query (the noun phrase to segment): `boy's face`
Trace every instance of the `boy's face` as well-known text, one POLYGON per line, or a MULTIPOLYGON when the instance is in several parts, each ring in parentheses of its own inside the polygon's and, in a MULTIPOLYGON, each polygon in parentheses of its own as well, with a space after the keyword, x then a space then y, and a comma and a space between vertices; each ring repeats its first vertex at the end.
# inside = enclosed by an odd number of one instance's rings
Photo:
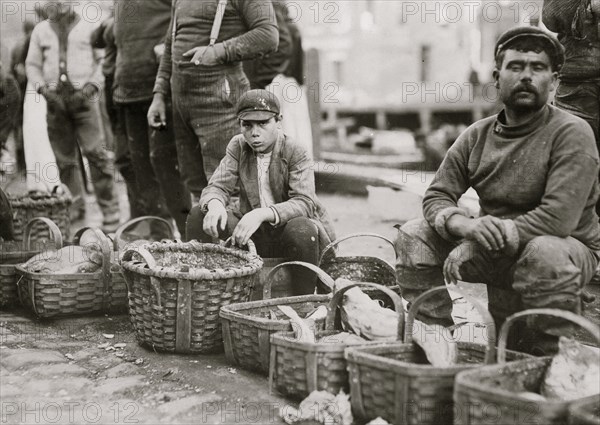
POLYGON ((240 120, 241 131, 246 141, 255 153, 266 153, 271 152, 278 137, 279 129, 279 123, 274 116, 266 120, 240 120))

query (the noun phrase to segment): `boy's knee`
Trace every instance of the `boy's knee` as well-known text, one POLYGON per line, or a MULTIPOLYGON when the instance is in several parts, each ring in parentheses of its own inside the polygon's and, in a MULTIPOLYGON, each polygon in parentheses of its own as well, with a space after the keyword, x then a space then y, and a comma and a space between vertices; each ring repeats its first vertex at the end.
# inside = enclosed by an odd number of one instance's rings
POLYGON ((195 205, 190 211, 187 217, 186 224, 186 240, 190 240, 195 239, 200 240, 203 232, 203 222, 205 214, 200 206, 201 205, 195 205))
POLYGON ((304 217, 297 217, 288 221, 285 226, 285 234, 292 235, 302 237, 309 237, 314 236, 318 234, 318 227, 313 221, 308 218, 304 217))

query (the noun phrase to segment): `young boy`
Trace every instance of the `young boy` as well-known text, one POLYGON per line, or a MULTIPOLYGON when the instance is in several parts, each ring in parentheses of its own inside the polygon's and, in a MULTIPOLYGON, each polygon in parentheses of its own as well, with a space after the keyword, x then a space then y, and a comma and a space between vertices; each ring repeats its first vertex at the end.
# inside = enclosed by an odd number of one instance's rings
MULTIPOLYGON (((234 136, 227 146, 226 154, 204 190, 198 206, 194 207, 188 216, 186 234, 188 240, 195 239, 204 242, 212 242, 213 238, 231 236, 235 245, 242 246, 252 239, 261 257, 285 257, 314 264, 318 263, 320 252, 335 236, 326 211, 317 199, 311 160, 304 148, 283 134, 281 127, 280 105, 275 95, 265 90, 250 90, 241 97, 236 108, 242 134, 234 136), (239 206, 225 208, 239 185, 240 194, 239 206)), ((314 274, 299 272, 294 280, 294 286, 298 294, 313 293, 315 288, 314 274)))

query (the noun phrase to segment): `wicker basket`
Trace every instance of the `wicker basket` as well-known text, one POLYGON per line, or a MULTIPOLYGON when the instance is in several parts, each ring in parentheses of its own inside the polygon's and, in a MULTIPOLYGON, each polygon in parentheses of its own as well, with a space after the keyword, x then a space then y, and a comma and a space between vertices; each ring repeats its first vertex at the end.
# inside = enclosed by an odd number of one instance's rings
POLYGON ((569 425, 600 425, 600 394, 599 394, 581 400, 571 404, 568 410, 568 421, 569 425))
POLYGON ((247 301, 262 263, 252 242, 248 242, 249 252, 214 244, 202 244, 196 241, 184 242, 163 241, 144 245, 124 252, 121 263, 129 292, 129 308, 131 319, 134 325, 138 342, 160 351, 182 353, 203 353, 223 350, 222 332, 218 312, 222 306, 247 301), (244 263, 240 266, 230 266, 226 268, 190 268, 188 272, 160 265, 184 261, 186 263, 201 262, 226 263, 233 261, 244 263), (134 254, 139 254, 144 261, 134 260, 134 254))
POLYGON ((547 315, 569 320, 586 329, 600 344, 600 327, 571 312, 555 309, 531 309, 514 314, 507 318, 501 329, 498 346, 498 365, 487 366, 476 370, 461 373, 457 378, 454 393, 457 413, 454 424, 482 425, 487 424, 519 425, 524 423, 538 425, 567 424, 568 407, 578 400, 564 401, 553 400, 535 401, 520 394, 522 392, 539 392, 546 370, 552 362, 552 357, 532 358, 505 364, 506 354, 505 348, 509 329, 516 320, 530 315, 547 315))
MULTIPOLYGON (((333 279, 344 278, 352 281, 361 282, 369 282, 379 284, 391 288, 395 293, 400 294, 400 289, 397 283, 394 267, 380 258, 369 256, 332 256, 334 248, 342 242, 357 237, 372 237, 382 239, 394 249, 394 243, 383 236, 373 233, 355 233, 337 239, 324 248, 319 261, 319 267, 333 279)), ((380 298, 382 294, 380 291, 374 291, 369 288, 365 288, 364 292, 374 299, 380 299, 386 303, 389 301, 386 297, 380 298)), ((390 303, 385 305, 391 307, 390 303)))
POLYGON ((415 317, 424 301, 431 295, 441 291, 447 291, 446 287, 436 287, 420 295, 413 303, 408 312, 403 343, 386 344, 375 347, 361 347, 348 349, 346 353, 351 386, 350 390, 353 413, 363 419, 373 419, 379 416, 394 424, 417 425, 430 425, 452 424, 453 403, 452 398, 454 379, 458 372, 475 367, 480 364, 493 362, 495 357, 495 328, 493 320, 485 308, 457 288, 453 288, 470 301, 486 320, 487 345, 463 342, 457 342, 458 354, 458 363, 454 366, 445 368, 433 366, 428 362, 423 350, 413 342, 413 326, 415 317))
POLYGON ((314 271, 330 292, 333 282, 330 277, 319 268, 311 264, 302 262, 286 262, 273 267, 266 278, 263 288, 263 300, 229 305, 222 307, 220 313, 226 357, 231 362, 243 368, 261 373, 268 374, 270 354, 270 337, 274 332, 292 330, 289 320, 277 310, 277 306, 284 305, 292 307, 302 318, 319 306, 328 304, 332 296, 323 294, 319 295, 305 295, 271 299, 271 285, 276 280, 276 276, 291 266, 302 266, 314 271), (272 312, 282 315, 282 319, 273 319, 269 316, 272 312))
POLYGON ((23 233, 22 250, 3 250, 0 254, 1 258, 0 265, 0 307, 8 307, 15 306, 19 300, 18 296, 17 283, 18 277, 15 267, 18 264, 25 262, 35 255, 43 251, 45 246, 32 247, 31 238, 31 229, 40 222, 47 226, 52 237, 53 245, 57 250, 61 248, 63 243, 62 236, 58 227, 49 219, 40 217, 36 217, 29 221, 25 227, 23 233))
MULTIPOLYGON (((15 267, 20 277, 18 283, 19 297, 23 305, 31 310, 38 318, 45 318, 113 311, 123 305, 126 298, 126 288, 114 285, 111 279, 110 244, 105 235, 99 229, 91 229, 99 242, 102 255, 102 266, 98 271, 91 273, 82 273, 64 274, 31 272, 19 265, 15 267)), ((89 228, 83 228, 74 237, 74 244, 78 245, 83 234, 89 228)))
MULTIPOLYGON (((31 192, 25 195, 16 195, 8 194, 8 198, 12 209, 13 217, 13 223, 15 240, 20 241, 24 240, 24 229, 27 223, 32 219, 36 217, 45 217, 51 219, 59 228, 63 237, 68 241, 70 237, 70 207, 72 202, 72 198, 68 189, 64 184, 59 186, 55 186, 51 193, 43 192, 31 192), (62 195, 58 192, 62 190, 62 195)), ((31 230, 30 237, 33 242, 43 239, 48 239, 52 236, 49 231, 48 227, 41 223, 37 223, 31 230)))
MULTIPOLYGON (((369 283, 357 283, 343 288, 335 292, 328 306, 328 313, 326 321, 325 330, 316 332, 317 342, 313 343, 298 341, 293 332, 280 332, 271 336, 271 354, 269 380, 269 387, 271 391, 275 386, 279 392, 291 397, 301 399, 309 395, 314 390, 324 390, 336 395, 342 388, 347 394, 349 389, 347 365, 344 355, 344 350, 351 345, 344 343, 319 342, 320 338, 341 332, 334 329, 341 328, 337 314, 338 308, 342 302, 344 293, 351 288, 358 286, 380 290, 393 300, 394 306, 399 318, 398 325, 398 337, 401 338, 404 327, 404 312, 402 302, 399 296, 385 286, 369 283)), ((383 341, 368 341, 360 344, 361 346, 378 345, 383 341)))

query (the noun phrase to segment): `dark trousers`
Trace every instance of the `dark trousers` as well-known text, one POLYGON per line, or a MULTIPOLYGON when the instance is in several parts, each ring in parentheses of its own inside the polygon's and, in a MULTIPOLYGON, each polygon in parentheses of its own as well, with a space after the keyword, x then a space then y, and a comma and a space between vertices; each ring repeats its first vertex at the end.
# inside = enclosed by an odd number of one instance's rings
POLYGON ((171 124, 165 129, 160 131, 149 128, 146 118, 150 103, 149 101, 124 104, 119 105, 123 111, 124 126, 127 142, 128 154, 133 168, 136 212, 140 215, 152 215, 166 218, 170 217, 174 218, 181 234, 184 235, 187 216, 191 208, 191 198, 181 179, 178 166, 177 150, 171 124))
MULTIPOLYGON (((483 249, 475 254, 472 260, 463 264, 460 270, 463 281, 487 284, 490 312, 499 326, 508 315, 520 310, 531 308, 555 308, 581 313, 581 295, 584 287, 591 279, 599 262, 595 253, 578 240, 571 237, 561 238, 550 236, 541 236, 530 241, 516 257, 494 256, 483 249)), ((400 228, 395 244, 397 256, 396 272, 403 297, 410 302, 430 288, 444 285, 442 267, 450 252, 456 245, 444 239, 424 220, 411 220, 400 228)), ((418 316, 425 323, 452 324, 450 315, 452 306, 449 294, 441 293, 425 302, 418 316)), ((527 322, 531 328, 557 336, 567 334, 571 331, 570 325, 541 316, 540 319, 527 322)))
POLYGON ((106 148, 104 134, 102 127, 98 99, 89 97, 80 90, 66 89, 48 94, 47 122, 49 139, 56 158, 62 182, 76 182, 70 188, 73 193, 74 198, 81 197, 82 186, 77 183, 78 162, 77 155, 77 145, 90 162, 91 177, 97 201, 104 216, 104 222, 113 222, 119 219, 119 208, 113 180, 115 176, 112 155, 106 148))
MULTIPOLYGON (((319 260, 319 231, 315 223, 306 217, 293 218, 283 226, 277 227, 265 223, 252 235, 251 239, 255 243, 258 255, 265 258, 272 258, 281 257, 288 258, 292 261, 301 261, 317 265, 319 260)), ((213 238, 205 233, 203 229, 204 214, 198 205, 191 210, 187 221, 186 236, 187 240, 195 239, 199 241, 209 243, 213 242, 213 238)), ((294 270, 293 283, 296 293, 293 295, 312 294, 315 290, 316 278, 312 271, 303 269, 294 270)), ((238 212, 228 211, 228 219, 226 229, 220 235, 220 239, 225 239, 231 235, 241 217, 238 212)))
POLYGON ((171 84, 173 107, 173 117, 180 171, 182 179, 195 200, 199 199, 203 190, 225 154, 228 143, 240 130, 235 111, 236 103, 240 96, 251 87, 242 69, 241 63, 229 68, 224 69, 196 66, 188 61, 174 62, 171 84))

